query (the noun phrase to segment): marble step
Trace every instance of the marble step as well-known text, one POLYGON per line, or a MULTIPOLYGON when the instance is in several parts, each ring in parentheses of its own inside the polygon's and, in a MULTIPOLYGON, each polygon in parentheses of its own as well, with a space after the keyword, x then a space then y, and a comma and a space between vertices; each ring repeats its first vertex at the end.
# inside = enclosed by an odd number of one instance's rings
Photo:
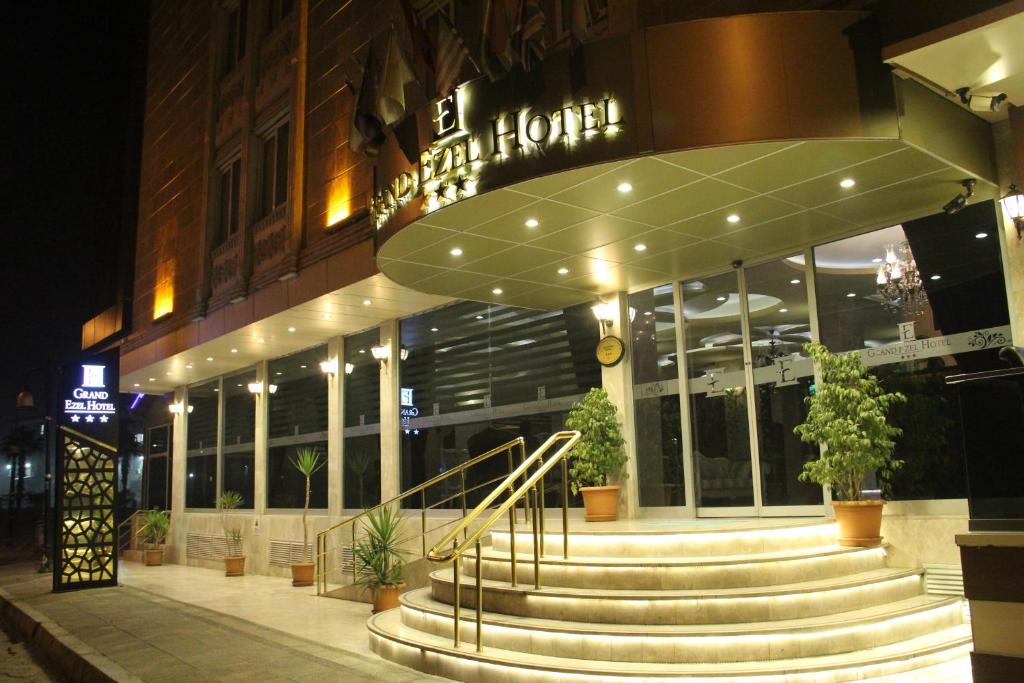
MULTIPOLYGON (((560 555, 541 557, 540 574, 544 586, 621 589, 626 588, 646 590, 720 588, 791 583, 835 577, 884 568, 887 551, 883 548, 850 548, 832 545, 776 552, 716 557, 671 557, 653 558, 640 562, 633 558, 618 558, 573 556, 566 560, 560 555)), ((482 555, 482 571, 484 578, 507 582, 511 581, 511 554, 487 548, 482 555)), ((517 582, 532 585, 534 580, 533 556, 517 553, 517 582)), ((467 575, 475 575, 475 555, 466 555, 462 571, 467 575)))
MULTIPOLYGON (((768 621, 819 616, 911 598, 922 593, 922 569, 878 569, 841 577, 768 586, 687 590, 622 590, 602 588, 597 589, 546 586, 534 591, 532 584, 512 587, 508 582, 483 580, 484 607, 487 611, 520 616, 583 622, 638 624, 706 624, 768 621)), ((431 596, 440 602, 452 604, 454 591, 453 570, 449 567, 432 572, 430 576, 431 596)), ((470 576, 461 577, 463 607, 475 607, 475 582, 470 576)))
POLYGON ((417 630, 402 623, 400 610, 389 610, 373 616, 368 622, 371 648, 382 657, 421 671, 469 683, 536 683, 540 681, 594 680, 671 681, 694 683, 698 681, 784 681, 788 683, 837 683, 887 676, 936 666, 966 656, 971 646, 969 627, 964 624, 889 644, 838 654, 767 661, 696 663, 617 662, 569 657, 554 657, 486 647, 478 653, 473 645, 462 644, 457 650, 449 638, 417 630))
MULTIPOLYGON (((711 529, 698 525, 691 528, 680 528, 680 524, 659 526, 655 523, 635 528, 623 526, 621 530, 598 523, 593 524, 593 531, 570 526, 569 536, 570 556, 645 558, 649 557, 673 557, 746 555, 836 544, 837 528, 836 524, 817 518, 807 522, 780 521, 711 529)), ((544 540, 545 554, 563 556, 563 540, 559 523, 549 523, 545 529, 544 540)), ((508 553, 510 535, 507 525, 498 525, 490 530, 493 549, 508 553)), ((529 526, 519 525, 516 529, 517 553, 532 554, 533 536, 529 526)))
MULTIPOLYGON (((820 617, 740 624, 666 625, 657 626, 589 623, 528 618, 484 612, 483 617, 483 642, 485 646, 540 655, 625 662, 679 662, 691 663, 764 660, 827 655, 884 645, 956 626, 964 621, 960 598, 920 595, 902 601, 820 617)), ((453 638, 452 606, 432 599, 427 590, 420 589, 402 595, 401 618, 406 626, 446 638, 453 638)), ((475 610, 465 610, 460 615, 462 640, 475 644, 475 610)))

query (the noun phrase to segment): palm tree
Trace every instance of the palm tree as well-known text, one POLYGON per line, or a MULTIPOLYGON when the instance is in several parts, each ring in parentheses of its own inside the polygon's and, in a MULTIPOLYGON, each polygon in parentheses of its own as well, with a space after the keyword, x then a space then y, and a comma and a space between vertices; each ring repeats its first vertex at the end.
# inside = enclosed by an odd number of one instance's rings
POLYGON ((25 464, 27 454, 41 447, 41 440, 39 436, 34 430, 24 426, 19 425, 11 429, 0 444, 0 451, 4 452, 7 456, 10 474, 8 504, 8 537, 13 541, 15 522, 20 513, 21 501, 24 494, 25 464))

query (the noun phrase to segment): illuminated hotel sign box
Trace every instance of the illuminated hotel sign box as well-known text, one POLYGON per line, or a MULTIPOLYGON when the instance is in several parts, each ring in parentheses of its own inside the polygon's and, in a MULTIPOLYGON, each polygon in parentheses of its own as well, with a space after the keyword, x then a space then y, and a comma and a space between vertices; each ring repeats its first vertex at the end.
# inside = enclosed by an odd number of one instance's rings
POLYGON ((117 567, 116 527, 117 492, 116 480, 119 433, 118 411, 119 401, 119 357, 116 349, 63 367, 58 417, 56 475, 56 524, 53 549, 54 565, 53 586, 55 591, 116 585, 117 567))
POLYGON ((633 87, 629 60, 621 58, 631 50, 628 38, 603 41, 598 47, 586 46, 586 70, 591 79, 573 90, 567 54, 554 53, 544 64, 543 72, 530 74, 514 73, 494 83, 482 77, 463 84, 448 96, 430 102, 415 113, 418 147, 402 151, 393 133, 382 150, 378 163, 375 192, 370 202, 371 221, 385 239, 401 227, 455 202, 516 182, 567 169, 637 155, 636 129, 631 123, 633 87), (409 160, 414 150, 419 158, 409 160))

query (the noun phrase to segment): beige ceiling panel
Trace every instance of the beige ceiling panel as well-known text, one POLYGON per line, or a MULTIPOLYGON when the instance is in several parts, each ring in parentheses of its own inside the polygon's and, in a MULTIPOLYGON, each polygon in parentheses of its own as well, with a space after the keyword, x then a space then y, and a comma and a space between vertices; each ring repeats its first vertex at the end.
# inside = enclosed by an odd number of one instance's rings
POLYGON ((579 256, 568 256, 549 264, 519 273, 516 278, 547 285, 563 285, 570 280, 596 271, 613 267, 614 264, 605 261, 579 256), (558 272, 562 268, 567 269, 566 273, 558 272))
POLYGON ((789 216, 721 236, 716 241, 736 246, 753 253, 762 254, 778 253, 791 248, 795 253, 808 243, 820 243, 828 240, 835 235, 850 230, 850 224, 833 216, 813 211, 806 211, 795 215, 789 216))
POLYGON ((514 243, 482 237, 468 233, 461 233, 434 243, 404 257, 405 261, 450 268, 457 268, 470 261, 502 251, 514 245, 514 243), (457 256, 451 254, 452 249, 462 249, 461 255, 457 256))
POLYGON ((522 207, 535 201, 532 197, 519 193, 501 189, 464 199, 437 210, 430 214, 425 219, 429 224, 459 231, 470 229, 485 221, 522 207))
POLYGON ((709 175, 713 175, 742 164, 748 163, 762 157, 802 143, 794 142, 771 142, 765 143, 742 144, 682 151, 659 155, 660 158, 698 173, 709 175))
POLYGON ((696 181, 702 177, 695 173, 661 161, 654 157, 645 157, 621 166, 610 172, 554 195, 552 199, 600 212, 611 212, 626 206, 696 181), (633 188, 627 192, 622 192, 618 189, 621 183, 628 183, 633 188))
POLYGON ((747 199, 752 196, 752 192, 712 179, 706 178, 697 182, 653 198, 616 211, 616 215, 656 227, 663 227, 678 221, 747 199))
POLYGON ((491 276, 511 276, 543 264, 550 264, 565 257, 561 253, 529 246, 518 246, 466 264, 459 270, 484 274, 491 276))
POLYGON ((650 229, 646 227, 612 215, 602 215, 572 226, 550 235, 534 240, 529 245, 559 251, 568 254, 576 254, 641 234, 650 229))
POLYGON ((696 238, 665 230, 657 229, 639 235, 635 237, 605 245, 596 249, 585 252, 585 256, 604 261, 622 264, 639 260, 651 254, 669 251, 696 242, 696 238), (635 248, 639 245, 643 245, 645 249, 639 251, 635 248))
POLYGON ((381 247, 378 256, 382 257, 398 259, 425 247, 436 243, 458 234, 457 232, 427 225, 417 222, 406 227, 385 242, 381 247))
POLYGON ((540 200, 518 209, 501 217, 483 223, 469 230, 472 234, 524 243, 552 233, 569 226, 597 216, 597 212, 553 201, 540 200), (537 225, 533 227, 527 226, 527 221, 536 221, 537 225))
POLYGON ((398 261, 391 261, 381 265, 382 271, 389 277, 396 281, 411 284, 423 279, 442 273, 444 269, 437 267, 421 264, 398 261))
POLYGON ((550 310, 565 308, 577 304, 597 301, 597 292, 563 287, 543 287, 518 297, 509 297, 508 303, 517 306, 550 310))
POLYGON ((777 219, 800 211, 801 207, 767 196, 758 196, 667 226, 666 230, 682 233, 703 239, 716 238, 728 233, 746 229, 763 222, 777 219), (731 214, 741 217, 738 222, 732 223, 727 219, 731 214))
POLYGON ((632 265, 616 266, 572 279, 567 285, 581 289, 591 289, 603 294, 654 285, 663 283, 668 277, 665 273, 632 265))
POLYGON ((416 287, 426 291, 447 296, 454 296, 460 292, 479 285, 482 277, 478 274, 449 270, 439 275, 420 281, 416 287))
POLYGON ((555 193, 560 192, 612 170, 625 162, 613 162, 570 170, 532 179, 510 186, 508 189, 527 194, 536 197, 549 197, 555 193))
POLYGON ((945 168, 944 164, 933 157, 911 148, 906 148, 895 153, 876 158, 841 171, 834 172, 772 193, 775 197, 811 208, 848 198, 865 192, 945 168), (857 183, 851 188, 842 188, 839 183, 848 177, 857 183))
POLYGON ((661 254, 634 263, 633 266, 670 273, 677 279, 700 276, 729 269, 734 260, 750 257, 751 253, 742 247, 706 240, 674 251, 661 254))
POLYGON ((538 284, 505 278, 482 278, 478 275, 474 284, 458 292, 459 298, 499 304, 509 304, 513 298, 519 300, 524 296, 538 289, 538 284), (502 292, 498 294, 493 293, 495 288, 499 288, 502 292))
POLYGON ((902 142, 894 141, 831 141, 809 141, 768 156, 754 162, 721 173, 718 178, 758 192, 768 192, 842 169, 903 148, 902 142))

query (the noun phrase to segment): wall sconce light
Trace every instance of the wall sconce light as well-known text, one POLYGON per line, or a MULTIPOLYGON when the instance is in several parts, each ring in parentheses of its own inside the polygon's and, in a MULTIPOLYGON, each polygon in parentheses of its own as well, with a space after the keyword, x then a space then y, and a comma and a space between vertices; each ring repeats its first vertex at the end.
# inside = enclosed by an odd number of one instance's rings
POLYGON ((370 350, 373 358, 382 364, 386 364, 390 357, 390 344, 383 344, 381 345, 372 346, 370 350))
POLYGON ((600 323, 602 336, 607 333, 607 329, 613 325, 616 317, 616 306, 611 303, 600 302, 591 307, 592 312, 596 320, 600 323))
POLYGON ((1011 184, 1006 195, 999 201, 1012 219, 1016 230, 1018 240, 1021 240, 1024 233, 1024 193, 1015 185, 1011 184))
POLYGON ((337 359, 333 359, 320 362, 320 369, 323 374, 332 375, 336 375, 338 368, 338 364, 337 359))
POLYGON ((346 376, 347 375, 351 375, 354 370, 354 364, 347 362, 346 362, 344 368, 346 376))
MULTIPOLYGON (((250 393, 257 396, 261 394, 263 389, 263 382, 252 382, 247 385, 250 393)), ((270 384, 268 387, 268 392, 271 394, 275 394, 278 387, 274 384, 270 384)))
MULTIPOLYGON (((183 414, 186 410, 186 406, 181 402, 174 402, 168 405, 168 410, 173 414, 178 415, 183 414)), ((187 411, 190 415, 193 411, 194 407, 190 404, 187 407, 187 411)))

